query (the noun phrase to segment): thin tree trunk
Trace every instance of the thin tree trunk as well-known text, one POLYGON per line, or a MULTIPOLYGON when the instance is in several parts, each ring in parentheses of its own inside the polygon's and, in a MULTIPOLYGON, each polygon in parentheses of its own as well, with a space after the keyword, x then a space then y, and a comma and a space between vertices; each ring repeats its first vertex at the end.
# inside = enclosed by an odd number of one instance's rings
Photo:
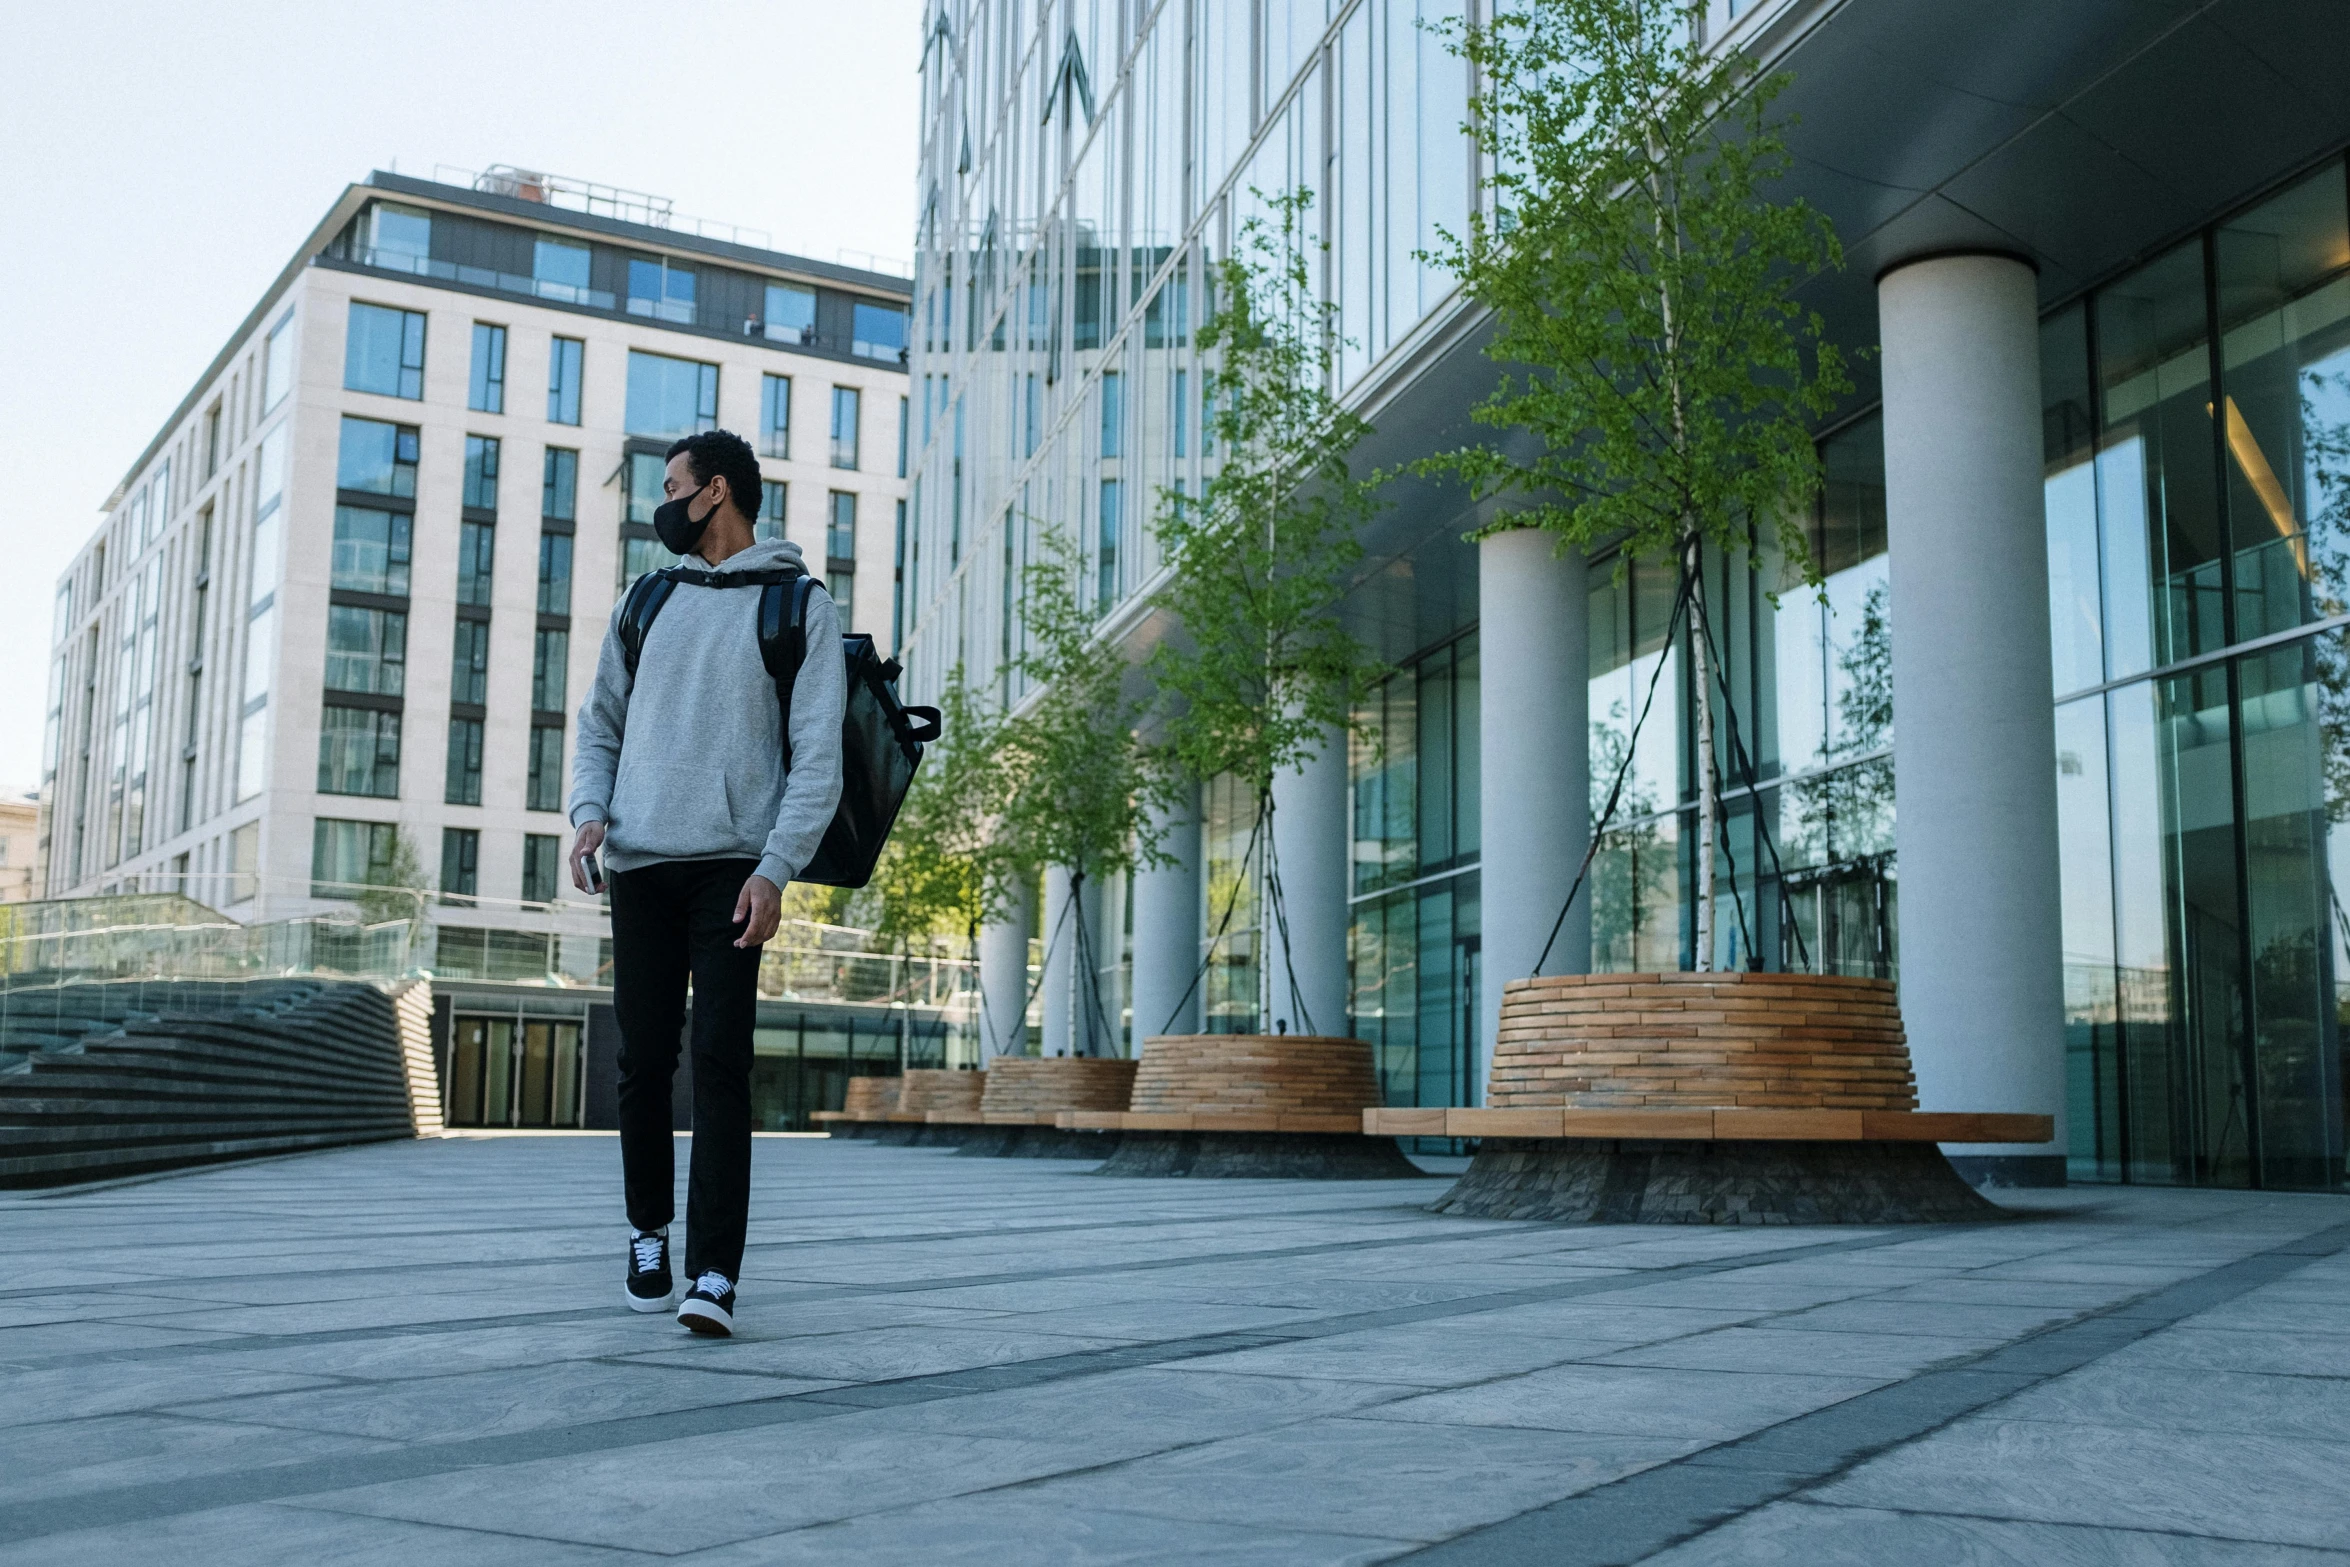
POLYGON ((1714 969, 1715 858, 1720 806, 1719 776, 1716 768, 1708 629, 1703 591, 1701 543, 1693 531, 1687 542, 1684 568, 1690 575, 1690 629, 1691 669, 1695 695, 1697 784, 1699 797, 1699 843, 1697 860, 1694 969, 1703 973, 1714 969))

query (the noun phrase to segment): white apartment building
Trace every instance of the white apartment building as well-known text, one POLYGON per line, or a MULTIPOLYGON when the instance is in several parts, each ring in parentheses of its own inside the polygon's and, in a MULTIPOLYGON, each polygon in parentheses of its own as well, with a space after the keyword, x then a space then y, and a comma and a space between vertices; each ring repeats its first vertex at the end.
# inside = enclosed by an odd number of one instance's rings
MULTIPOLYGON (((57 585, 44 763, 43 896, 177 889, 248 921, 327 912, 389 873, 403 833, 443 902, 471 903, 462 932, 440 913, 441 936, 504 950, 507 970, 535 947, 553 969, 560 908, 570 734, 616 594, 639 573, 672 562, 649 527, 669 441, 715 424, 752 440, 768 483, 759 531, 799 541, 856 628, 897 639, 892 575, 904 515, 907 282, 881 273, 781 254, 739 232, 673 218, 660 199, 501 168, 462 186, 377 172, 344 191, 106 501, 105 519, 57 585)), ((457 972, 489 970, 448 952, 457 972)))

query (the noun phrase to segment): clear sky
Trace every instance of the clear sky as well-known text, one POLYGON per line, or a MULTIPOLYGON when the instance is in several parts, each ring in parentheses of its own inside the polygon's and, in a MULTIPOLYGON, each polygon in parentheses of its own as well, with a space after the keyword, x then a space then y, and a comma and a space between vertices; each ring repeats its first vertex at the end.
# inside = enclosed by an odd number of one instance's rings
POLYGON ((54 580, 97 523, 102 502, 344 186, 383 166, 430 178, 436 165, 516 164, 671 197, 677 212, 766 229, 777 247, 828 261, 846 249, 905 259, 912 256, 920 0, 685 0, 659 5, 593 0, 383 0, 364 5, 298 0, 87 0, 9 6, 0 106, 0 467, 11 476, 0 529, 0 785, 37 784, 54 580))

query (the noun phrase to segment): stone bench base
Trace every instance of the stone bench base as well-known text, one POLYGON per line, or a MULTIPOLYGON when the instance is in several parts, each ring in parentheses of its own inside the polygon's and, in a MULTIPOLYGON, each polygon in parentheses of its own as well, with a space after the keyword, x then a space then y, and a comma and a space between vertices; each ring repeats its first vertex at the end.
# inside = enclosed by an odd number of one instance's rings
POLYGON ((997 1120, 991 1117, 988 1123, 970 1128, 956 1156, 1104 1160, 1114 1156, 1123 1135, 1115 1131, 1083 1131, 1059 1129, 1045 1120, 997 1120))
MULTIPOLYGON (((1426 1174, 1404 1157, 1390 1137, 1365 1137, 1358 1125, 1343 1131, 1156 1129, 1130 1127, 1117 1130, 1118 1148, 1095 1174, 1120 1177, 1267 1178, 1341 1180, 1424 1180, 1426 1174)), ((1177 1118, 1130 1116, 1128 1120, 1160 1120, 1177 1118)), ((1209 1121, 1221 1118, 1202 1116, 1190 1119, 1209 1121)))
POLYGON ((1933 1141, 1650 1138, 1506 1139, 1485 1141, 1461 1179, 1431 1208, 1431 1212, 1479 1218, 1599 1223, 1794 1225, 1983 1222, 2007 1215, 1961 1179, 1933 1141))

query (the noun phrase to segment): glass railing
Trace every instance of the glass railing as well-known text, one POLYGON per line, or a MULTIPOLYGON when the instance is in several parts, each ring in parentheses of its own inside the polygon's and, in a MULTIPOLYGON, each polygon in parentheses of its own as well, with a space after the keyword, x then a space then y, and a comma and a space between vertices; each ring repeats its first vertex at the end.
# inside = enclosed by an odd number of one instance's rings
MULTIPOLYGON (((601 906, 572 900, 547 905, 478 898, 469 912, 442 906, 420 891, 409 915, 389 889, 368 889, 372 918, 353 911, 243 924, 178 893, 150 893, 0 906, 0 1068, 34 1050, 67 1048, 87 1033, 118 1027, 128 1017, 250 1009, 255 980, 356 979, 385 984, 409 977, 529 984, 566 989, 606 988, 612 983, 608 923, 601 906), (531 928, 476 923, 485 918, 528 918, 531 928)), ((757 986, 762 999, 917 1014, 954 1031, 975 1026, 978 1010, 977 965, 943 950, 873 951, 867 931, 788 919, 763 952, 757 986)))
MULTIPOLYGON (((690 326, 731 330, 733 322, 704 321, 694 302, 633 296, 624 299, 609 291, 487 268, 466 266, 398 250, 339 245, 327 254, 370 268, 454 282, 520 296, 577 305, 596 310, 690 326)), ((908 358, 901 346, 819 333, 813 325, 785 325, 748 317, 740 323, 743 336, 855 355, 902 367, 908 358)))
POLYGON ((352 247, 347 253, 350 260, 374 268, 449 281, 532 297, 611 311, 617 307, 616 296, 611 292, 559 281, 452 263, 408 252, 380 248, 352 247))

